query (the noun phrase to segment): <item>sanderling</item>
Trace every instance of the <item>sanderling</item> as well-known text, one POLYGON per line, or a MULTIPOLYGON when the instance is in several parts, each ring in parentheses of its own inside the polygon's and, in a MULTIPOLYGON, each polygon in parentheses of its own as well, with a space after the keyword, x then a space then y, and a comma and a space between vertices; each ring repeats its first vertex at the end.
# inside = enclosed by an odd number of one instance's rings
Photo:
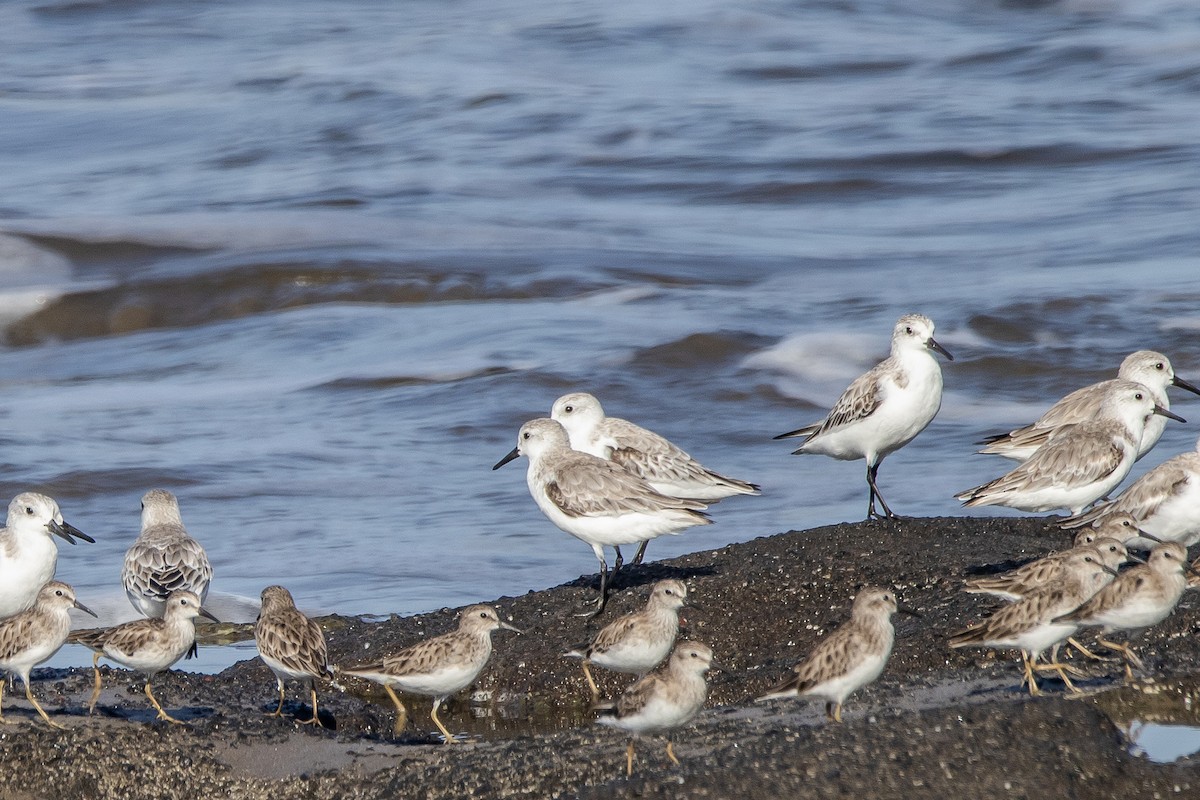
MULTIPOLYGON (((711 524, 711 520, 700 511, 707 507, 700 502, 669 497, 656 492, 641 478, 604 459, 570 449, 567 431, 557 422, 546 417, 526 422, 519 431, 517 446, 492 468, 497 469, 523 454, 528 458, 527 483, 530 493, 540 509, 557 527, 590 545, 601 566, 600 597, 592 616, 600 614, 606 605, 611 581, 603 548, 643 542, 664 534, 676 534, 691 526, 711 524)), ((612 577, 619 571, 623 560, 618 549, 612 577)))
POLYGON ((1067 674, 1081 675, 1078 670, 1058 661, 1057 652, 1060 645, 1074 635, 1080 627, 1077 623, 1061 621, 1056 618, 1080 606, 1113 579, 1114 571, 1098 563, 1082 563, 1071 579, 1046 585, 1025 595, 1020 601, 1003 607, 982 621, 952 636, 949 641, 951 648, 980 647, 1021 650, 1024 682, 1032 696, 1041 693, 1035 678, 1035 672, 1056 672, 1071 691, 1077 691, 1067 674), (1038 664, 1041 654, 1048 648, 1053 649, 1050 663, 1038 664))
POLYGON ((841 723, 841 706, 849 695, 878 678, 887 663, 894 644, 894 630, 890 617, 899 609, 895 595, 889 590, 876 587, 866 587, 854 599, 850 619, 817 644, 806 658, 794 666, 792 675, 757 700, 763 701, 786 697, 813 696, 825 699, 827 719, 841 723))
POLYGON ((926 428, 940 409, 943 383, 940 365, 930 352, 935 351, 953 361, 952 356, 933 339, 934 323, 926 316, 911 314, 900 318, 893 331, 890 357, 850 383, 824 420, 773 438, 806 437, 794 454, 824 454, 840 460, 866 459, 869 494, 868 519, 878 517, 874 504, 877 497, 887 518, 896 517, 878 490, 876 479, 880 463, 887 455, 904 446, 926 428))
MULTIPOLYGON (((760 486, 721 475, 706 468, 684 451, 662 436, 623 419, 606 416, 598 400, 590 394, 579 392, 563 395, 553 404, 551 418, 563 425, 569 436, 571 448, 614 462, 645 480, 654 490, 664 495, 712 503, 737 494, 760 495, 760 486)), ((640 565, 647 543, 643 540, 632 563, 640 565)))
POLYGON ((126 553, 122 571, 122 582, 132 605, 146 616, 153 618, 162 617, 167 598, 172 591, 180 589, 192 591, 204 602, 213 576, 213 569, 203 548, 188 533, 182 522, 177 497, 164 489, 152 489, 143 496, 141 503, 141 533, 126 553))
POLYGON ((0 532, 0 618, 8 617, 34 606, 41 588, 55 576, 58 551, 51 534, 57 535, 74 545, 77 538, 94 543, 94 539, 64 521, 57 503, 48 496, 32 492, 25 492, 16 496, 9 504, 6 525, 0 532))
MULTIPOLYGON (((1072 392, 1057 402, 1035 422, 1007 433, 990 436, 978 443, 986 445, 979 453, 994 454, 1020 461, 1027 460, 1061 427, 1088 421, 1096 415, 1108 395, 1123 388, 1125 382, 1134 382, 1145 386, 1156 404, 1165 409, 1170 409, 1167 387, 1174 385, 1200 395, 1200 389, 1176 376, 1168 358, 1160 353, 1143 350, 1132 353, 1123 360, 1117 378, 1100 382, 1072 392)), ((1139 440, 1137 458, 1141 457, 1157 443, 1165 427, 1166 419, 1152 419, 1147 422, 1139 440)))
POLYGON ((95 613, 77 601, 73 588, 67 584, 51 580, 40 589, 33 607, 0 621, 0 722, 3 721, 2 702, 6 674, 19 675, 24 683, 26 698, 42 718, 52 727, 62 729, 61 725, 52 721, 31 693, 30 674, 34 667, 52 658, 66 641, 71 625, 68 609, 77 608, 95 617, 95 613))
POLYGON ((582 659, 582 667, 594 701, 599 698, 600 693, 588 666, 594 664, 606 669, 627 674, 644 675, 663 661, 670 652, 678 634, 679 622, 678 610, 687 603, 687 586, 680 580, 661 580, 654 585, 649 599, 644 609, 625 615, 604 627, 590 644, 567 652, 564 656, 582 659))
POLYGON ((94 651, 93 663, 95 676, 94 690, 89 703, 89 713, 93 712, 101 690, 101 679, 98 663, 103 656, 129 669, 142 673, 146 679, 144 693, 158 713, 156 718, 179 724, 183 722, 169 715, 161 706, 152 693, 151 681, 154 676, 168 669, 192 649, 195 639, 194 619, 199 615, 214 621, 219 621, 201 606, 200 597, 188 590, 177 590, 168 594, 164 615, 160 618, 139 619, 106 629, 82 631, 76 634, 76 640, 94 651))
POLYGON ((417 643, 377 662, 340 669, 341 673, 359 677, 381 684, 395 705, 397 715, 393 733, 398 734, 407 726, 408 712, 392 687, 408 693, 433 697, 432 720, 442 734, 446 744, 457 743, 457 739, 442 724, 437 713, 440 706, 450 696, 471 684, 487 664, 492 651, 491 632, 499 628, 522 632, 517 628, 500 620, 494 608, 486 605, 475 605, 462 610, 458 630, 417 643))
POLYGON ((1126 477, 1136 459, 1137 445, 1147 418, 1156 414, 1183 421, 1180 417, 1156 405, 1143 386, 1131 383, 1120 390, 1108 394, 1096 418, 1075 425, 1058 433, 1029 459, 1005 475, 990 482, 955 495, 966 506, 1001 505, 1031 512, 1043 512, 1061 508, 1069 509, 1073 515, 1114 489, 1126 477))
POLYGON ((326 641, 321 627, 298 610, 290 592, 282 586, 274 585, 265 588, 261 594, 261 609, 254 628, 255 640, 260 657, 276 676, 280 703, 272 716, 281 717, 285 698, 284 682, 289 679, 302 681, 310 691, 313 712, 311 718, 302 723, 320 725, 315 684, 316 679, 332 677, 332 672, 328 660, 326 641))
POLYGON ((1046 586, 1062 582, 1077 572, 1083 572, 1098 564, 1105 566, 1114 572, 1129 558, 1124 545, 1115 539, 1104 538, 1090 544, 1050 554, 999 576, 973 579, 966 582, 965 591, 969 593, 994 595, 1010 601, 1016 601, 1046 586))
MULTIPOLYGON (((1141 476, 1116 498, 1087 512, 1063 521, 1062 526, 1070 528, 1096 523, 1117 515, 1126 514, 1136 521, 1137 528, 1161 541, 1179 541, 1188 547, 1200 541, 1200 440, 1196 450, 1173 457, 1141 476)), ((1143 536, 1130 542, 1130 546, 1148 550, 1153 545, 1143 536)))
POLYGON ((1127 679, 1132 679, 1132 667, 1143 668, 1143 664, 1129 646, 1113 642, 1105 637, 1116 631, 1131 631, 1153 626, 1167 617, 1177 605, 1187 585, 1185 571, 1188 567, 1185 547, 1177 542, 1166 542, 1155 546, 1145 564, 1140 564, 1126 571, 1077 608, 1054 619, 1055 623, 1075 624, 1082 627, 1101 626, 1102 630, 1097 642, 1106 648, 1122 653, 1127 679))
MULTIPOLYGON (((633 734, 667 732, 686 723, 694 717, 706 701, 708 688, 704 675, 713 665, 713 655, 709 646, 696 642, 681 642, 675 649, 665 667, 643 677, 630 686, 615 703, 601 709, 605 715, 597 719, 598 723, 620 728, 633 734)), ((634 755, 634 738, 631 736, 627 749, 627 776, 632 774, 634 755)), ((678 766, 672 742, 668 735, 666 752, 669 759, 678 766)))

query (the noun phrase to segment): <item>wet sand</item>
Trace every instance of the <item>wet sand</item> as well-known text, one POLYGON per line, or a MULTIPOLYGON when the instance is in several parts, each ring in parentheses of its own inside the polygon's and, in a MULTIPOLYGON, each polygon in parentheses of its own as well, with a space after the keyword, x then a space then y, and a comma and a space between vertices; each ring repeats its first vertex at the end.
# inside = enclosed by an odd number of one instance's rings
MULTIPOLYGON (((1188 796, 1200 790, 1199 758, 1161 765, 1130 753, 1122 728, 1133 719, 1198 725, 1196 676, 1200 676, 1200 593, 1189 592, 1172 618, 1135 639, 1149 674, 1126 690, 1118 663, 1077 664, 1093 676, 1080 682, 1082 696, 1068 696, 1059 681, 1044 680, 1045 695, 1032 699, 1020 685, 1020 666, 1013 655, 947 648, 946 636, 997 607, 997 601, 960 592, 963 576, 1000 571, 1067 544, 1070 537, 1043 519, 943 519, 847 524, 772 536, 622 571, 609 609, 598 622, 574 616, 596 597, 594 575, 553 589, 494 601, 502 616, 528 633, 496 632, 493 659, 474 687, 442 708, 447 727, 471 734, 469 744, 445 747, 430 732, 429 701, 411 698, 409 729, 393 736, 393 708, 380 689, 353 681, 321 691, 322 719, 335 731, 295 724, 312 713, 291 686, 283 719, 269 717, 277 698, 273 676, 257 659, 240 662, 217 676, 174 672, 155 681, 155 694, 186 726, 155 722, 136 675, 104 668, 105 690, 95 716, 85 716, 91 669, 36 672, 34 692, 64 731, 51 730, 32 713, 20 692, 6 691, 0 799, 211 797, 257 798, 510 797, 807 797, 846 796, 893 798, 974 793, 1010 797, 1188 796), (711 697, 700 717, 674 735, 680 767, 667 762, 661 736, 640 739, 634 777, 624 777, 625 735, 591 723, 586 686, 577 662, 559 656, 567 646, 588 640, 605 622, 644 603, 650 584, 663 577, 686 578, 697 607, 686 609, 683 636, 710 644, 723 668, 710 675, 711 697), (821 701, 752 702, 847 614, 852 596, 864 584, 888 584, 921 618, 897 617, 897 646, 881 680, 848 699, 842 725, 825 723, 821 701)), ((341 617, 324 618, 332 658, 348 665, 454 628, 456 609, 436 613, 381 622, 341 617)), ((615 696, 631 679, 595 670, 604 693, 615 696)))

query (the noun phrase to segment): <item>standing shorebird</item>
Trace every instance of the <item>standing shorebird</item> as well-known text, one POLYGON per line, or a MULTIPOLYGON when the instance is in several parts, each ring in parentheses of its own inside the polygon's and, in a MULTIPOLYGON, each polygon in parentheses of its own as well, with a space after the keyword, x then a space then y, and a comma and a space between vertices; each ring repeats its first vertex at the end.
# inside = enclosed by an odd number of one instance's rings
MULTIPOLYGON (((759 495, 760 487, 754 484, 721 475, 706 468, 684 451, 665 438, 624 419, 606 416, 599 401, 590 394, 580 392, 563 395, 553 404, 551 417, 566 429, 572 449, 612 461, 646 481, 655 491, 668 496, 712 503, 736 495, 759 495)), ((632 563, 641 564, 647 543, 643 540, 632 563)))
MULTIPOLYGON (((1062 398, 1035 422, 1007 433, 990 436, 978 443, 986 445, 979 453, 995 454, 1018 461, 1026 461, 1062 428, 1090 420, 1096 416, 1109 395, 1126 387, 1130 381, 1145 387, 1156 404, 1167 410, 1171 409, 1166 387, 1175 386, 1200 395, 1200 389, 1176 376, 1169 360, 1163 354, 1147 350, 1134 352, 1125 358, 1120 366, 1117 379, 1106 380, 1074 391, 1062 398)), ((1153 418, 1145 425, 1138 443, 1138 460, 1155 445, 1163 433, 1166 419, 1153 418)))
MULTIPOLYGON (((603 548, 643 542, 664 534, 676 534, 692 526, 712 524, 701 510, 707 507, 702 503, 665 496, 653 490, 645 481, 609 461, 570 449, 567 432, 557 421, 543 418, 528 421, 520 428, 517 446, 492 468, 497 469, 522 455, 528 457, 527 483, 530 493, 540 509, 557 527, 590 545, 601 567, 600 597, 592 616, 600 614, 606 606, 611 580, 603 548)), ((611 577, 619 571, 622 563, 619 548, 611 577)))
POLYGON ((51 720, 32 694, 30 684, 30 675, 33 668, 53 657, 65 642, 70 631, 71 623, 68 613, 69 608, 76 608, 96 617, 95 613, 78 601, 72 587, 59 581, 50 581, 41 588, 33 607, 0 621, 0 722, 3 722, 2 704, 6 673, 19 675, 25 687, 26 698, 46 723, 55 728, 63 730, 63 726, 51 720))
POLYGON ((1071 528, 1092 524, 1101 524, 1112 518, 1131 517, 1143 533, 1130 543, 1131 548, 1146 549, 1152 546, 1146 540, 1177 541, 1190 546, 1200 541, 1200 440, 1196 450, 1173 457, 1141 476, 1116 498, 1087 512, 1063 521, 1061 526, 1071 528))
POLYGON ((320 725, 315 680, 333 677, 328 658, 326 641, 321 627, 298 610, 290 592, 282 586, 274 585, 265 588, 261 594, 261 609, 255 624, 255 640, 260 657, 276 676, 280 701, 272 716, 281 717, 285 698, 285 680, 298 680, 303 682, 310 692, 312 704, 312 717, 302 723, 320 725))
POLYGON ((393 732, 397 734, 407 726, 408 711, 392 687, 408 693, 433 697, 432 720, 442 734, 446 745, 459 742, 441 722, 437 713, 441 704, 452 695, 474 682, 489 660, 492 650, 491 633, 499 627, 521 633, 520 629, 500 620, 494 608, 486 605, 475 605, 461 611, 458 630, 420 642, 380 661, 339 670, 344 674, 360 677, 381 684, 395 705, 397 716, 393 732))
POLYGON ((173 591, 182 589, 195 593, 202 603, 206 597, 214 572, 203 547, 187 533, 182 521, 177 498, 164 489, 152 489, 143 496, 141 504, 141 533, 126 553, 122 571, 122 581, 130 601, 139 612, 150 618, 159 618, 163 616, 168 595, 173 591))
MULTIPOLYGON (((710 648, 698 642, 683 642, 677 646, 665 667, 640 679, 627 689, 613 705, 602 709, 605 715, 597 719, 598 723, 626 730, 632 734, 668 732, 690 721, 702 707, 707 697, 708 688, 704 675, 713 665, 713 655, 710 648)), ((632 775, 634 755, 634 739, 631 735, 627 749, 627 776, 632 775)), ((673 744, 668 733, 666 752, 669 759, 675 764, 680 764, 673 751, 673 744)))
POLYGON ((908 443, 927 427, 940 409, 943 383, 940 364, 932 354, 934 350, 952 361, 954 357, 933 339, 934 323, 927 316, 912 314, 901 317, 894 327, 889 357, 850 384, 824 420, 773 438, 806 437, 794 454, 824 454, 840 460, 866 459, 866 475, 869 491, 868 519, 880 517, 875 508, 877 497, 887 519, 897 517, 887 505, 876 484, 878 468, 885 457, 908 443))
POLYGON ((32 607, 36 601, 42 587, 55 576, 58 550, 52 536, 56 535, 75 545, 76 537, 94 544, 94 539, 64 521, 57 503, 48 496, 32 492, 25 492, 16 496, 9 504, 6 525, 0 532, 0 619, 11 616, 32 607))
POLYGON ((1100 626, 1102 630, 1097 642, 1108 649, 1122 653, 1127 680, 1133 678, 1132 668, 1144 669, 1143 663, 1130 647, 1104 638, 1116 631, 1133 631, 1158 624, 1174 610, 1188 584, 1184 572, 1188 569, 1186 548, 1178 542, 1167 542, 1155 546, 1146 562, 1126 571, 1077 608, 1056 618, 1053 622, 1082 626, 1100 626))
POLYGON ((157 701, 152 692, 151 681, 154 676, 168 669, 192 649, 195 642, 194 620, 199 615, 214 621, 219 621, 201 606, 200 597, 188 590, 177 590, 168 595, 163 617, 139 619, 106 629, 83 631, 77 634, 77 641, 95 652, 93 660, 95 680, 93 693, 89 702, 89 714, 93 711, 101 691, 101 678, 98 666, 99 658, 105 657, 129 669, 142 673, 146 679, 144 693, 157 712, 157 718, 178 724, 183 722, 170 716, 157 701))
POLYGON ((679 609, 686 604, 688 592, 685 584, 678 580, 661 580, 654 585, 649 600, 643 609, 623 616, 603 628, 590 644, 567 652, 564 656, 582 659, 582 668, 595 703, 601 694, 588 668, 592 664, 620 673, 643 675, 661 663, 674 645, 679 630, 679 609))
POLYGON ((894 594, 884 588, 868 587, 859 592, 854 601, 850 619, 815 646, 809 655, 794 667, 792 675, 757 700, 764 701, 787 697, 814 696, 826 699, 826 719, 841 723, 841 706, 849 695, 878 678, 890 657, 894 642, 894 630, 890 617, 900 609, 894 594))
POLYGON ((1128 474, 1137 458, 1137 448, 1146 422, 1152 415, 1163 415, 1182 422, 1182 418, 1156 405, 1144 386, 1131 383, 1107 395, 1096 418, 1075 425, 1058 433, 1029 459, 998 479, 955 495, 966 506, 1001 505, 1031 512, 1044 512, 1064 507, 1077 516, 1087 506, 1115 489, 1128 474))
POLYGON ((952 636, 949 641, 950 648, 979 647, 1020 650, 1023 667, 1023 683, 1034 697, 1040 693, 1034 673, 1055 671, 1070 690, 1078 691, 1067 674, 1081 675, 1080 671, 1058 661, 1057 652, 1062 643, 1073 637, 1080 627, 1078 623, 1060 620, 1060 616, 1078 607, 1114 579, 1115 571, 1075 556, 1070 562, 1078 566, 1057 582, 1047 584, 1027 594, 1019 601, 1003 607, 982 621, 952 636), (1038 664, 1042 653, 1049 648, 1052 652, 1050 663, 1038 664))

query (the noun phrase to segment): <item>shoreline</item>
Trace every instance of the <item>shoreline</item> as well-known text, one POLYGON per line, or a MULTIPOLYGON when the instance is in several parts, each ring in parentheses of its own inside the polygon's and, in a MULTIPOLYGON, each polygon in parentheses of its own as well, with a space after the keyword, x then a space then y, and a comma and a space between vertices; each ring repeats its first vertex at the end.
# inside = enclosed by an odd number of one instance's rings
MULTIPOLYGON (((962 577, 979 572, 997 572, 1070 543, 1050 518, 950 518, 843 524, 780 534, 621 570, 606 614, 593 621, 573 616, 595 598, 597 576, 493 602, 503 618, 527 633, 495 632, 493 658, 475 685, 442 707, 445 725, 476 737, 464 746, 444 746, 430 735, 429 700, 406 697, 411 722, 401 736, 391 737, 394 710, 381 689, 345 679, 345 694, 327 686, 319 693, 322 716, 336 731, 295 724, 311 712, 291 683, 283 720, 267 716, 277 699, 273 677, 258 658, 241 661, 217 675, 172 672, 155 680, 155 695, 188 726, 156 723, 134 674, 102 667, 105 691, 93 718, 83 710, 93 680, 90 667, 35 671, 34 694, 66 731, 51 730, 34 715, 20 691, 5 691, 5 723, 0 728, 8 768, 0 779, 0 800, 52 797, 190 797, 219 793, 237 798, 391 797, 417 788, 424 797, 725 797, 749 791, 761 796, 822 797, 851 793, 882 798, 961 794, 965 786, 1003 796, 1114 796, 1128 792, 1169 795, 1200 789, 1199 757, 1162 765, 1132 754, 1115 718, 1200 726, 1200 688, 1200 593, 1188 592, 1172 617, 1134 640, 1149 673, 1126 690, 1119 664, 1086 665, 1081 696, 1071 697, 1057 681, 1047 679, 1037 699, 1021 688, 1019 663, 1012 654, 947 648, 946 638, 999 604, 995 599, 961 593, 962 577), (684 578, 697 608, 685 608, 682 637, 710 645, 723 669, 710 674, 710 697, 700 716, 673 736, 680 767, 666 761, 663 737, 643 737, 632 779, 624 776, 625 734, 590 723, 587 689, 578 662, 559 655, 616 617, 644 604, 651 583, 666 577, 684 578), (864 584, 889 585, 921 618, 896 617, 896 648, 880 680, 847 699, 842 725, 826 724, 820 700, 752 701, 848 615, 852 595, 864 584)), ((322 618, 333 662, 346 665, 455 628, 456 608, 377 622, 339 616, 322 618)), ((633 678, 594 670, 604 695, 614 697, 633 678)))

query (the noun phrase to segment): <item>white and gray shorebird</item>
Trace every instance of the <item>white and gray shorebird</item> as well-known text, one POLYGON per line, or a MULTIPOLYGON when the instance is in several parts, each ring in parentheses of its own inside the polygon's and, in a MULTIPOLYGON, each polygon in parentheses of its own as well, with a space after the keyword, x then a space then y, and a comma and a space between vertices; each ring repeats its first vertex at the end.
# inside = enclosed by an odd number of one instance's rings
POLYGON ((1200 440, 1196 450, 1173 457, 1141 476, 1112 501, 1061 522, 1062 527, 1071 528, 1087 525, 1099 525, 1112 518, 1131 517, 1143 533, 1141 537, 1130 542, 1130 546, 1140 549, 1149 549, 1153 542, 1144 535, 1149 534, 1159 541, 1178 541, 1188 547, 1200 541, 1200 440))
MULTIPOLYGON (((668 662, 664 667, 643 677, 629 687, 614 704, 602 707, 598 723, 622 729, 636 735, 644 733, 668 733, 666 752, 669 759, 678 766, 669 732, 687 723, 698 713, 707 698, 708 687, 704 675, 713 665, 713 653, 709 647, 698 642, 682 642, 677 645, 668 662)), ((630 737, 627 749, 627 775, 632 775, 634 756, 634 738, 630 737)))
MULTIPOLYGON (((1084 422, 1094 418, 1109 395, 1126 387, 1127 382, 1134 382, 1145 386, 1155 403, 1168 411, 1170 406, 1167 390, 1168 386, 1176 386, 1200 395, 1200 389, 1175 375, 1171 362, 1164 354, 1142 349, 1131 354, 1124 359, 1119 369, 1117 378, 1093 384, 1070 393, 1057 402, 1035 422, 1004 434, 992 435, 979 442, 986 445, 979 453, 1000 455, 1018 461, 1025 461, 1062 428, 1084 422)), ((1146 425, 1139 440, 1137 458, 1140 458, 1154 446, 1162 435, 1166 422, 1165 418, 1152 418, 1146 425)))
POLYGON ((1179 542, 1166 542, 1155 546, 1146 562, 1127 570, 1077 608, 1054 619, 1055 623, 1088 626, 1100 626, 1102 630, 1097 642, 1106 648, 1122 653, 1127 678, 1132 679, 1132 668, 1143 669, 1143 663, 1129 646, 1110 641, 1107 636, 1118 631, 1135 631, 1158 624, 1174 610, 1187 586, 1187 551, 1179 542))
POLYGON ((1003 607, 982 621, 952 636, 949 641, 950 648, 977 647, 1019 650, 1022 658, 1024 682, 1032 696, 1041 694, 1034 673, 1055 671, 1071 691, 1077 691, 1067 674, 1081 675, 1078 670, 1057 660, 1058 648, 1079 630, 1080 624, 1057 619, 1062 615, 1074 610, 1113 580, 1115 572, 1099 563, 1084 563, 1082 559, 1072 559, 1079 566, 1062 580, 1047 584, 1023 596, 1019 601, 1003 607), (1048 649, 1052 651, 1050 663, 1039 663, 1042 653, 1048 649))
POLYGON ((6 525, 0 532, 0 618, 8 617, 32 607, 37 599, 41 588, 55 576, 58 552, 53 536, 59 536, 74 545, 77 538, 94 544, 94 539, 63 520, 58 504, 48 496, 33 492, 25 492, 16 496, 9 504, 6 525))
POLYGON ((866 475, 869 491, 868 519, 879 517, 874 505, 877 497, 886 518, 896 518, 880 493, 876 481, 879 465, 885 457, 910 442, 930 424, 940 408, 943 384, 941 368, 933 352, 940 353, 951 361, 954 357, 933 339, 934 323, 927 317, 915 313, 900 317, 893 330, 890 357, 853 381, 840 397, 824 420, 775 437, 777 439, 805 437, 800 446, 793 454, 822 454, 841 460, 866 459, 866 475))
POLYGON ((850 619, 818 643, 804 660, 795 665, 791 676, 757 699, 763 701, 787 697, 812 696, 826 699, 826 719, 840 723, 842 705, 849 695, 878 678, 890 657, 894 642, 894 629, 890 617, 899 610, 914 613, 899 607, 894 593, 884 588, 866 587, 854 599, 850 619))
POLYGON ((492 651, 491 633, 500 628, 521 633, 520 629, 500 620, 494 607, 476 604, 461 611, 458 630, 423 641, 378 661, 337 670, 343 674, 360 677, 381 684, 394 704, 397 712, 394 733, 399 734, 407 725, 408 711, 395 692, 393 686, 403 692, 433 697, 432 720, 444 737, 445 745, 459 742, 441 722, 437 713, 442 703, 452 695, 473 683, 488 662, 492 651))
POLYGON ((213 569, 203 548, 187 531, 182 521, 177 498, 171 492, 161 489, 152 489, 144 494, 141 503, 141 533, 125 555, 122 572, 122 582, 131 603, 141 614, 153 618, 162 617, 168 595, 173 591, 183 589, 195 593, 203 604, 213 576, 213 569))
POLYGON ((645 607, 641 610, 624 615, 603 628, 590 644, 568 651, 564 656, 582 659, 583 671, 595 702, 601 695, 588 667, 593 664, 615 672, 642 676, 661 663, 671 651, 679 631, 679 609, 687 603, 688 593, 686 585, 680 580, 661 580, 655 584, 645 607))
POLYGON ((33 668, 53 657, 65 642, 70 631, 71 621, 68 612, 70 608, 76 608, 96 617, 95 613, 79 602, 72 587, 59 581, 50 581, 41 588, 33 607, 0 621, 0 722, 4 721, 2 710, 5 675, 10 674, 19 675, 25 687, 26 698, 45 722, 52 727, 62 729, 61 725, 51 720, 45 711, 32 695, 30 684, 30 675, 33 668))
POLYGON ((542 417, 525 423, 518 432, 518 445, 492 468, 497 469, 522 455, 528 457, 527 486, 537 505, 553 524, 591 546, 601 568, 600 597, 592 616, 602 612, 607 602, 611 581, 622 565, 620 550, 610 577, 603 548, 644 542, 664 534, 676 534, 692 526, 712 524, 701 511, 707 506, 697 501, 669 497, 654 490, 641 478, 604 459, 571 449, 567 433, 560 423, 542 417))
POLYGON ((1185 421, 1180 417, 1156 405, 1143 385, 1132 383, 1107 395, 1095 418, 1075 425, 1057 434, 1031 457, 1000 478, 955 495, 966 506, 1001 505, 1031 512, 1042 512, 1064 508, 1077 515, 1086 507, 1115 489, 1128 474, 1137 458, 1138 443, 1147 420, 1154 414, 1185 421))
POLYGON ((264 588, 261 594, 261 609, 254 627, 256 645, 260 656, 276 677, 280 701, 272 716, 281 717, 285 698, 285 680, 300 680, 310 692, 313 716, 302 724, 320 724, 317 702, 316 680, 332 678, 332 670, 328 660, 327 644, 321 627, 297 609, 291 593, 283 586, 274 585, 264 588))
POLYGON ((154 676, 168 669, 193 648, 195 641, 195 617, 202 616, 214 621, 219 621, 201 605, 200 597, 188 590, 176 590, 167 597, 166 607, 162 617, 133 620, 110 628, 82 631, 75 634, 75 640, 94 651, 93 663, 95 676, 94 689, 89 704, 89 713, 94 710, 101 691, 101 678, 98 665, 100 657, 107 658, 129 669, 142 673, 146 678, 144 693, 157 712, 157 719, 179 724, 183 722, 170 716, 157 701, 152 692, 151 683, 154 676))
MULTIPOLYGON (((577 392, 564 395, 556 400, 552 407, 551 418, 563 425, 569 436, 571 448, 611 461, 642 478, 656 491, 664 495, 712 503, 736 495, 759 495, 760 486, 719 474, 703 466, 682 449, 660 435, 621 418, 606 416, 600 402, 592 394, 577 392)), ((632 563, 640 565, 647 542, 643 541, 632 563)))

